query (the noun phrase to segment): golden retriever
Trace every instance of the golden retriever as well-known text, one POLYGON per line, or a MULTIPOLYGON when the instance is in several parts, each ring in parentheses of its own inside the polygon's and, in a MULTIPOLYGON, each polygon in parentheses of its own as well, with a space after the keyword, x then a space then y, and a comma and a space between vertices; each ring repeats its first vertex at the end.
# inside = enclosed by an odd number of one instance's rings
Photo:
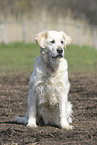
POLYGON ((19 123, 27 124, 27 126, 32 128, 37 127, 37 124, 41 117, 42 118, 45 124, 56 125, 64 129, 71 129, 74 127, 69 124, 72 123, 72 117, 71 119, 72 113, 72 105, 68 100, 68 94, 70 86, 70 84, 68 80, 68 67, 66 59, 64 57, 64 50, 66 49, 66 45, 69 45, 71 42, 71 37, 62 31, 58 32, 59 31, 43 31, 36 35, 35 40, 39 45, 40 47, 40 54, 35 60, 34 69, 29 82, 28 106, 28 110, 25 116, 26 117, 15 117, 15 121, 19 123))

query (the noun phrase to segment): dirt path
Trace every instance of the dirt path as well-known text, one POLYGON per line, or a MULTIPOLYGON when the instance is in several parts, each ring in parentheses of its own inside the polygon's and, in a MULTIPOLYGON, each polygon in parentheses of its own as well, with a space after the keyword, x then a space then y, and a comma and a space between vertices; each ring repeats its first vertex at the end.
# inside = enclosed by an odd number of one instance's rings
POLYGON ((66 144, 71 145, 75 144, 88 145, 92 144, 95 145, 97 144, 97 74, 71 74, 70 76, 71 88, 70 92, 69 97, 74 106, 73 108, 74 112, 74 119, 73 124, 76 128, 74 130, 70 131, 63 130, 55 127, 49 126, 44 126, 41 124, 35 129, 28 129, 25 125, 15 124, 13 121, 16 114, 20 115, 24 115, 27 109, 27 103, 28 87, 28 83, 30 76, 30 72, 29 74, 25 73, 14 75, 10 75, 10 76, 6 74, 0 73, 0 144, 15 143, 22 145, 27 144, 32 144, 33 142, 33 145, 39 144, 44 145, 53 145, 66 144))

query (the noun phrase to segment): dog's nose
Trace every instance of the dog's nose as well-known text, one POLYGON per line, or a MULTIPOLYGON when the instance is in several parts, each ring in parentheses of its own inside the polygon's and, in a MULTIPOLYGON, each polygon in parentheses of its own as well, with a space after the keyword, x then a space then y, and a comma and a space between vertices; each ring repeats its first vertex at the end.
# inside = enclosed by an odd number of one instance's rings
POLYGON ((58 48, 57 51, 60 55, 63 51, 63 49, 62 48, 58 48))

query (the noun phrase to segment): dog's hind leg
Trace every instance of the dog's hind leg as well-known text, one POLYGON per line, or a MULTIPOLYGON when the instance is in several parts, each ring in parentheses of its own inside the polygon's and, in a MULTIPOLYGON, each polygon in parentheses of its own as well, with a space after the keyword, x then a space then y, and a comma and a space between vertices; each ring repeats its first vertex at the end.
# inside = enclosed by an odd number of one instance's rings
POLYGON ((72 108, 73 106, 70 101, 69 103, 68 101, 67 106, 67 119, 69 123, 72 123, 72 115, 73 111, 72 108))

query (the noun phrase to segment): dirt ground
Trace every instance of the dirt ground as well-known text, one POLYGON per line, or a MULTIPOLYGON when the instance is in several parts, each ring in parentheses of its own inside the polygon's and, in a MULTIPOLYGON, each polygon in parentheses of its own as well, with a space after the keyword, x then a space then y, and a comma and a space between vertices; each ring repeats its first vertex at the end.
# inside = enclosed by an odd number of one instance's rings
POLYGON ((67 131, 56 127, 50 126, 44 126, 41 122, 38 126, 38 128, 32 129, 30 129, 25 126, 21 124, 16 124, 14 121, 14 116, 17 114, 21 116, 22 116, 26 113, 27 107, 28 84, 30 76, 30 73, 20 73, 12 75, 13 74, 10 75, 6 73, 0 73, 0 143, 1 145, 8 144, 14 144, 18 145, 30 144, 34 145, 38 144, 43 145, 66 145, 64 144, 73 145, 96 145, 97 143, 97 74, 91 73, 92 74, 80 73, 74 74, 74 73, 69 75, 71 86, 69 97, 69 99, 73 104, 74 116, 73 125, 75 129, 67 131))

